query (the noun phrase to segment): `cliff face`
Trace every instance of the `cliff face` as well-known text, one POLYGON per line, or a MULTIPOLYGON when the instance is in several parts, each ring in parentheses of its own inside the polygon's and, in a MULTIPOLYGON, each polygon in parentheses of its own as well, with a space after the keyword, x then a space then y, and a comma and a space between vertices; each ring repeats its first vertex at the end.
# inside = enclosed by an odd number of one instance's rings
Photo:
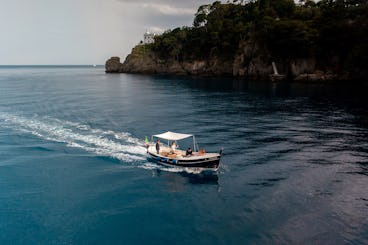
POLYGON ((155 74, 189 75, 200 76, 227 76, 242 77, 255 80, 267 80, 271 79, 270 75, 274 73, 272 65, 273 61, 275 62, 279 73, 285 75, 284 79, 303 81, 319 81, 337 79, 345 79, 346 77, 339 76, 330 70, 322 71, 317 69, 316 60, 312 58, 288 60, 281 60, 275 61, 260 47, 255 43, 244 42, 240 44, 238 52, 232 60, 226 60, 215 57, 212 57, 206 60, 197 60, 180 62, 174 59, 161 60, 158 55, 145 46, 141 45, 136 46, 122 64, 118 57, 112 57, 106 63, 106 72, 111 73, 117 72, 124 73, 155 74))
POLYGON ((115 63, 116 59, 114 56, 106 62, 106 72, 140 73, 143 74, 164 74, 187 75, 214 76, 219 75, 233 75, 232 62, 219 60, 214 58, 207 60, 197 60, 189 62, 180 62, 174 59, 162 60, 153 52, 140 45, 135 47, 127 57, 123 64, 119 65, 115 63))

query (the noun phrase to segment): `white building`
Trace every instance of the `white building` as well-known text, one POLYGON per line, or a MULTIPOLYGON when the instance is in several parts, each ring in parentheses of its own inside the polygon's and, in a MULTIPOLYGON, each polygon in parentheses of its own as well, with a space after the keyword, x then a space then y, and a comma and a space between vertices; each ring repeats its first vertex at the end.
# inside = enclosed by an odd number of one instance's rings
POLYGON ((153 33, 151 33, 147 31, 144 35, 144 39, 143 43, 145 44, 149 44, 154 43, 154 38, 155 34, 153 33))

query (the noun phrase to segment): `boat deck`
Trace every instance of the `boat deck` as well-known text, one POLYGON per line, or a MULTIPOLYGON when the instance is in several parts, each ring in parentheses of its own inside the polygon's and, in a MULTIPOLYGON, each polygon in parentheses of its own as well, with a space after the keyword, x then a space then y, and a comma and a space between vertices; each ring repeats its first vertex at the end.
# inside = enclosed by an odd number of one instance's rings
POLYGON ((203 151, 195 152, 190 156, 186 156, 186 151, 180 150, 181 149, 176 149, 174 153, 172 151, 171 153, 171 148, 165 146, 161 146, 160 149, 160 154, 157 154, 156 150, 155 145, 150 145, 148 149, 148 152, 156 156, 160 156, 165 157, 172 159, 185 160, 194 160, 206 158, 210 158, 219 156, 219 154, 217 153, 207 153, 203 151))

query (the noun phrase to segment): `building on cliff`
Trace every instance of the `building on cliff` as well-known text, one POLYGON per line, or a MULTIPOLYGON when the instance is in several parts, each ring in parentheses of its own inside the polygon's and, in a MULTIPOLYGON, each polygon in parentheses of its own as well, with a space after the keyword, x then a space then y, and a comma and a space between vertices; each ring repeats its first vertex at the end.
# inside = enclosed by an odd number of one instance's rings
POLYGON ((147 31, 148 32, 144 33, 144 37, 143 44, 149 44, 154 43, 154 38, 155 34, 153 33, 151 33, 147 31))

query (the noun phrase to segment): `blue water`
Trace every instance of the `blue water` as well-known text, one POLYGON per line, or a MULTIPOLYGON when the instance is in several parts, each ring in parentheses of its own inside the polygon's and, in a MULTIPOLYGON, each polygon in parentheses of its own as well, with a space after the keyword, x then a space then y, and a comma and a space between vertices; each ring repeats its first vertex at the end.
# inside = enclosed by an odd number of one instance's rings
POLYGON ((0 244, 368 244, 368 127, 366 99, 343 89, 337 93, 343 97, 331 96, 324 85, 282 85, 244 82, 221 79, 214 80, 118 74, 105 74, 103 68, 80 67, 1 67, 0 72, 0 244), (147 161, 142 143, 145 136, 168 131, 196 134, 200 147, 210 151, 217 151, 223 147, 225 152, 219 172, 213 175, 175 169, 166 169, 147 161))

